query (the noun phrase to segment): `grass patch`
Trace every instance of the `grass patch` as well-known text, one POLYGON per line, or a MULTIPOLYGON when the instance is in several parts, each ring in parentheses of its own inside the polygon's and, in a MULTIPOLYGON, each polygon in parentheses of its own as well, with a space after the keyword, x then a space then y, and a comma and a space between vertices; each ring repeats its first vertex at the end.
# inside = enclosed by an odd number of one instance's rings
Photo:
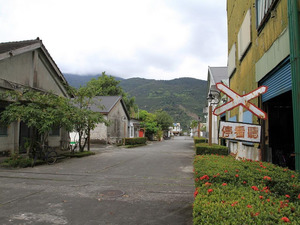
MULTIPOLYGON (((13 154, 12 156, 4 160, 0 165, 1 167, 12 168, 22 168, 31 167, 33 163, 33 159, 26 156, 22 156, 18 154, 13 154)), ((35 163, 43 164, 44 162, 41 160, 37 160, 42 162, 35 163)))

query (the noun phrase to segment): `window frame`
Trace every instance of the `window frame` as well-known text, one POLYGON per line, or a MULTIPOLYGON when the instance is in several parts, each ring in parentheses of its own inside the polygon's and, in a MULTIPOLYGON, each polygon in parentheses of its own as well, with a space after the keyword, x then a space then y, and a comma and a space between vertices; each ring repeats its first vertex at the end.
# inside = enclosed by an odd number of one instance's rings
MULTIPOLYGON (((256 28, 258 31, 259 34, 261 30, 262 30, 269 19, 270 19, 272 10, 273 10, 279 1, 279 0, 257 0, 255 1, 256 11, 256 28), (260 19, 259 21, 259 17, 262 11, 259 11, 260 9, 261 4, 266 4, 266 2, 270 2, 271 1, 270 6, 269 4, 268 8, 260 19)), ((265 8, 266 5, 262 6, 265 8)))
MULTIPOLYGON (((0 137, 3 137, 8 136, 8 126, 4 124, 1 124, 0 122, 0 137)), ((0 116, 1 114, 4 110, 4 108, 0 108, 0 116)))
POLYGON ((49 134, 49 136, 60 136, 61 131, 60 130, 60 126, 53 126, 50 131, 49 134))

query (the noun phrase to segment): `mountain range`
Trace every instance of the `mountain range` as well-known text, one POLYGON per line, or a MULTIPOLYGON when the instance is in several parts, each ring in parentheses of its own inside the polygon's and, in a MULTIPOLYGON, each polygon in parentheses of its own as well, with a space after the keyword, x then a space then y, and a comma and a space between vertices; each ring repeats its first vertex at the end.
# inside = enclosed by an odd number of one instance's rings
MULTIPOLYGON (((127 92, 130 97, 135 97, 135 101, 139 108, 147 111, 153 113, 157 110, 163 110, 169 113, 173 118, 175 123, 181 123, 182 128, 186 130, 188 129, 192 120, 198 120, 198 116, 202 116, 206 101, 207 81, 191 78, 180 78, 172 80, 159 80, 139 78, 132 78, 126 79, 115 77, 115 79, 120 81, 120 85, 125 92, 127 92)), ((77 88, 81 85, 83 85, 91 79, 102 75, 82 75, 82 76, 71 74, 64 74, 65 77, 70 85, 77 88)))

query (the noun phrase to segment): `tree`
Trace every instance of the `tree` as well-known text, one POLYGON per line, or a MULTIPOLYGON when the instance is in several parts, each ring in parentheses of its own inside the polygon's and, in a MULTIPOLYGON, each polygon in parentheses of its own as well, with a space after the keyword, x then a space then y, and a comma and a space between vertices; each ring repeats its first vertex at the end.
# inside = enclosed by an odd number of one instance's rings
POLYGON ((172 126, 173 122, 173 118, 165 111, 161 110, 159 110, 155 112, 156 119, 157 123, 161 128, 164 131, 169 130, 169 127, 172 126))
POLYGON ((156 120, 156 116, 155 115, 150 113, 145 110, 140 110, 139 114, 139 118, 142 120, 141 125, 143 127, 145 127, 145 136, 149 138, 148 139, 152 140, 154 135, 158 132, 159 128, 156 120))
POLYGON ((37 140, 31 140, 31 142, 41 142, 42 146, 44 146, 47 140, 50 131, 54 126, 63 127, 67 130, 72 130, 72 123, 70 119, 72 112, 72 107, 69 103, 69 99, 49 93, 40 92, 27 89, 19 91, 9 91, 1 94, 0 99, 6 100, 10 100, 11 102, 5 109, 1 114, 1 122, 8 125, 13 122, 18 121, 22 121, 30 128, 37 132, 38 135, 37 140))
POLYGON ((123 90, 119 85, 120 81, 115 80, 115 78, 111 76, 106 75, 105 72, 102 72, 102 76, 99 76, 98 79, 93 78, 88 82, 87 82, 86 86, 90 88, 93 93, 97 96, 122 96, 125 94, 123 90))
MULTIPOLYGON (((79 151, 83 152, 87 143, 89 131, 94 129, 98 123, 103 123, 108 126, 108 121, 106 121, 101 113, 91 111, 90 108, 93 103, 93 99, 96 95, 97 92, 95 88, 90 88, 90 85, 81 86, 81 87, 77 89, 73 88, 71 93, 75 96, 72 100, 73 108, 71 120, 72 120, 73 128, 78 133, 79 137, 79 151)), ((102 106, 97 106, 100 107, 102 106)))
POLYGON ((196 128, 198 125, 198 121, 194 120, 193 120, 190 125, 192 129, 193 128, 196 128))
POLYGON ((123 90, 119 85, 120 81, 115 80, 115 78, 111 76, 106 75, 106 73, 102 71, 102 76, 100 76, 96 79, 94 78, 89 81, 86 85, 90 90, 92 93, 93 91, 96 96, 122 96, 124 102, 128 111, 129 111, 130 115, 134 115, 138 110, 138 108, 136 104, 135 103, 135 98, 133 97, 130 98, 123 90))

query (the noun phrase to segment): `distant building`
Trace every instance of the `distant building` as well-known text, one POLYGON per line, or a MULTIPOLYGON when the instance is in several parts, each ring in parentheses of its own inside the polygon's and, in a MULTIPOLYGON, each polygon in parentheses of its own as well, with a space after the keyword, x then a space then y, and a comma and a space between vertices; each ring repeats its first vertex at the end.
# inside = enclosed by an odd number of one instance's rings
POLYGON ((181 128, 180 123, 173 123, 173 127, 170 128, 171 135, 178 136, 182 133, 182 129, 181 128))
MULTIPOLYGON (((210 67, 209 65, 208 69, 207 82, 208 80, 207 96, 208 98, 210 94, 216 101, 211 102, 207 102, 207 106, 211 105, 212 107, 212 111, 220 104, 222 104, 221 94, 219 90, 216 89, 216 84, 221 82, 227 85, 228 85, 228 76, 227 67, 210 67), (218 103, 216 104, 213 103, 218 103)), ((217 116, 212 115, 212 143, 218 144, 219 143, 218 136, 218 128, 219 124, 217 116)), ((208 113, 206 119, 207 119, 206 130, 207 134, 209 131, 209 123, 208 125, 209 118, 209 114, 207 108, 204 112, 208 113)), ((225 120, 225 114, 220 117, 221 120, 225 120)))
MULTIPOLYGON (((90 108, 92 111, 101 113, 108 122, 109 120, 109 127, 102 123, 97 125, 95 129, 90 132, 90 137, 91 143, 109 143, 107 144, 121 143, 122 139, 130 136, 129 131, 128 133, 128 128, 130 124, 130 118, 124 102, 121 96, 98 96, 93 99, 93 103, 90 108)), ((133 134, 135 133, 133 130, 133 134)))

